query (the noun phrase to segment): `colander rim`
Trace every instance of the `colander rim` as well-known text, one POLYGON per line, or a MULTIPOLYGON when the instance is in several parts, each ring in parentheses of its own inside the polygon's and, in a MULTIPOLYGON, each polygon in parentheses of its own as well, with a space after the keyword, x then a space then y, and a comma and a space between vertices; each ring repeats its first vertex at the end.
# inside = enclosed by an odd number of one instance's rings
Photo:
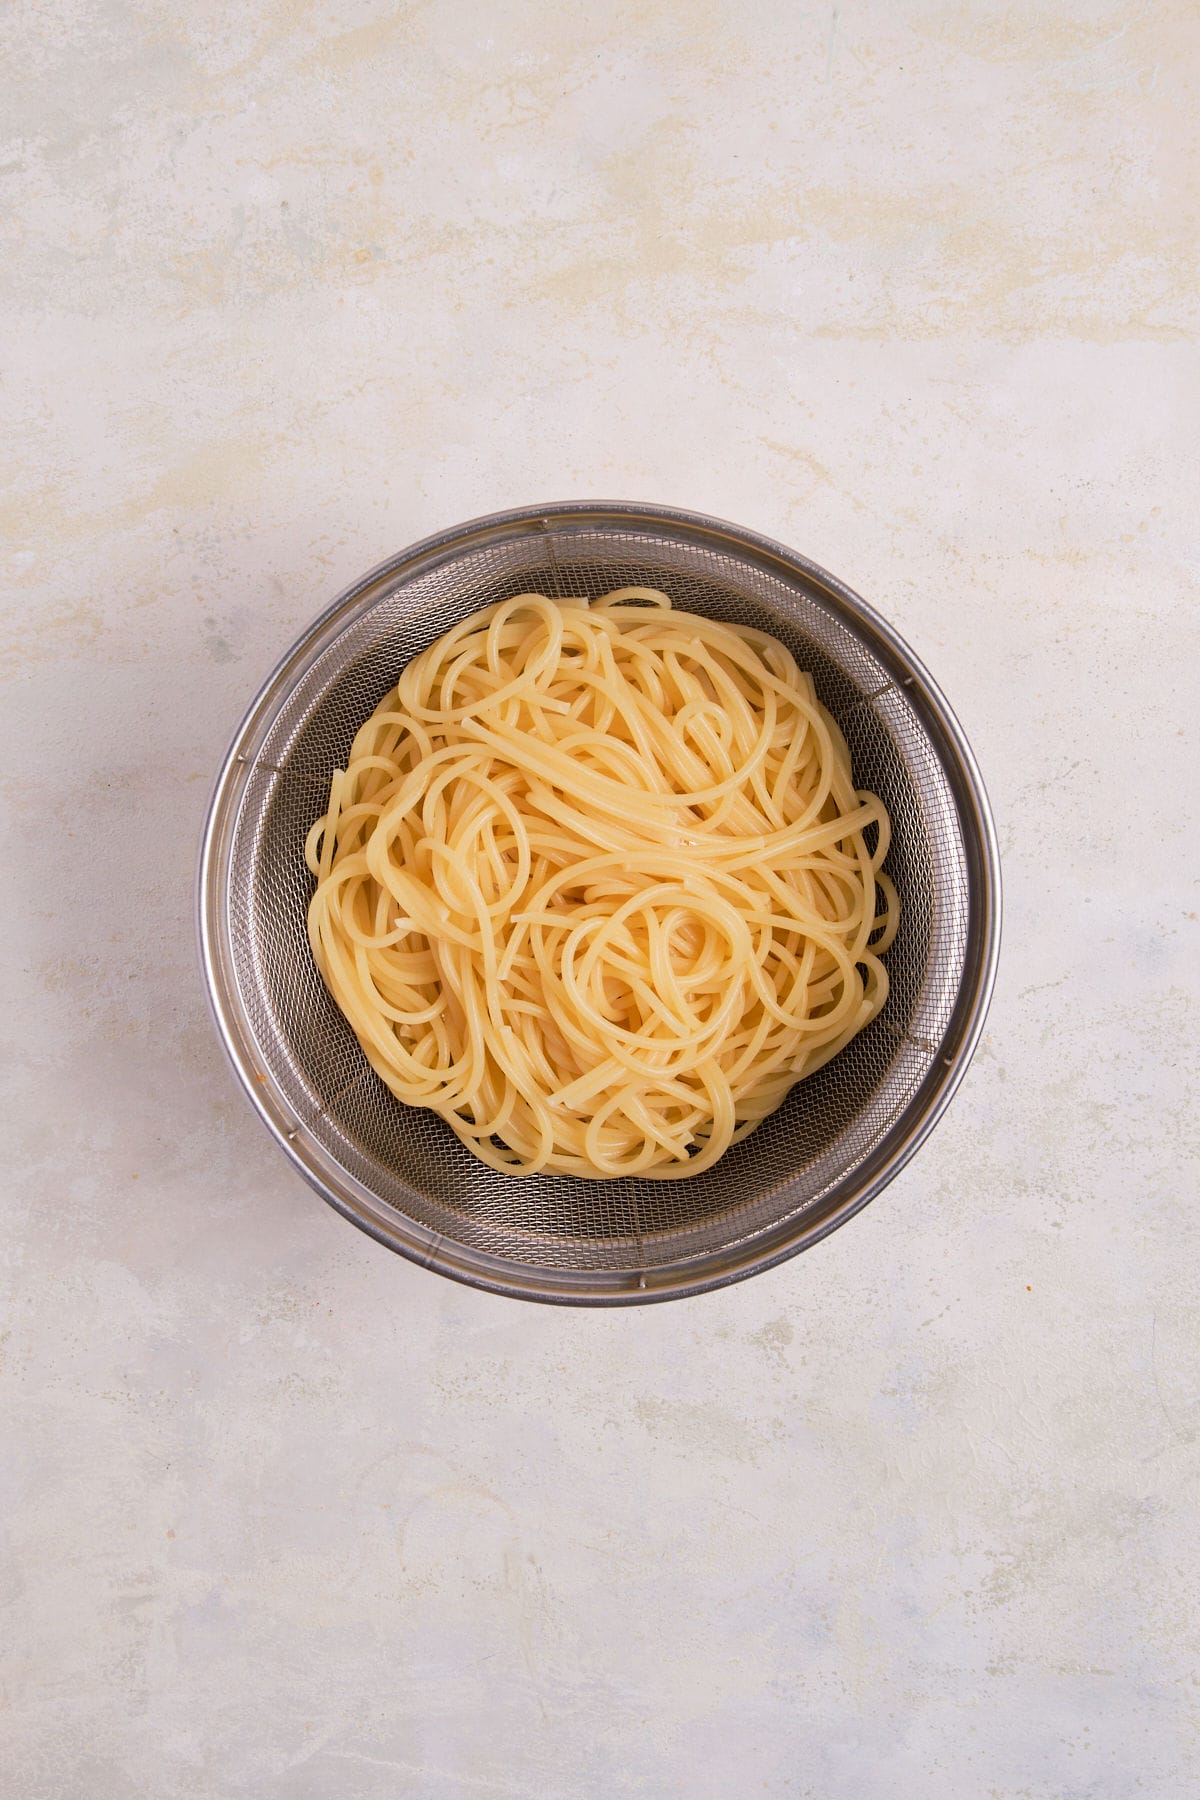
POLYGON ((854 590, 815 562, 770 537, 707 514, 645 502, 585 500, 552 502, 481 515, 420 539, 369 570, 341 592, 302 632, 264 680, 234 733, 216 777, 201 833, 196 882, 196 933, 202 980, 218 1037, 245 1097, 286 1156, 328 1204, 377 1241, 420 1265, 475 1288, 551 1304, 615 1305, 652 1303, 712 1291, 772 1267, 819 1242, 877 1197, 914 1156, 946 1111, 978 1046, 995 983, 1001 941, 1001 868, 995 822, 980 770, 962 727, 932 676, 894 627, 854 590), (816 588, 884 664, 902 671, 904 685, 941 732, 938 758, 954 787, 980 922, 968 941, 969 958, 940 1055, 863 1162, 835 1185, 835 1195, 813 1219, 791 1216, 734 1244, 640 1272, 564 1270, 512 1262, 437 1235, 408 1216, 383 1217, 381 1201, 310 1137, 268 1072, 265 1078, 234 976, 229 938, 229 847, 243 797, 269 729, 318 655, 402 581, 460 552, 540 529, 619 525, 622 521, 750 558, 816 588))

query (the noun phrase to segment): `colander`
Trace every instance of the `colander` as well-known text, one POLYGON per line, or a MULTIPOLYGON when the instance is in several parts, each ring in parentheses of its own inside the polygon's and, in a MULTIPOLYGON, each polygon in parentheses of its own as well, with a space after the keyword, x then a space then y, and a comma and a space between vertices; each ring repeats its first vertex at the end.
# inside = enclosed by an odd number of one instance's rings
POLYGON ((272 1135, 322 1196, 363 1230, 422 1265, 484 1289, 551 1303, 618 1304, 681 1297, 738 1280, 811 1246, 872 1199, 916 1151, 950 1100, 979 1038, 994 978, 999 944, 1000 880, 994 825, 972 752, 939 690, 893 629, 839 580, 780 544, 716 519, 646 504, 564 503, 497 514, 425 539, 363 577, 312 624, 268 679, 238 730, 218 778, 203 837, 198 894, 201 959, 217 1027, 240 1082, 272 1135), (858 785, 876 791, 892 814, 893 838, 887 864, 901 898, 901 930, 887 957, 891 993, 880 1016, 830 1063, 797 1086, 772 1118, 707 1172, 685 1181, 504 1176, 480 1164, 434 1114, 400 1104, 371 1069, 313 966, 304 925, 313 882, 303 860, 304 838, 358 729, 411 658, 472 610, 526 590, 589 598, 634 583, 662 588, 678 607, 767 630, 787 644, 846 734, 858 785))

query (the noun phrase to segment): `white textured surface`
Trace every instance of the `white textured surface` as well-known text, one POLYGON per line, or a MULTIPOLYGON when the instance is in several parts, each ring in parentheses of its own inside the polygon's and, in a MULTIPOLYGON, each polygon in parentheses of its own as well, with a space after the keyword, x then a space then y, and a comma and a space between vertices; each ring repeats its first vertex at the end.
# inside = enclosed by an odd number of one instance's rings
POLYGON ((813 1800, 1172 1800, 1197 1792, 1197 1024, 1196 495, 1197 13, 1190 0, 1084 4, 715 4, 169 4, 163 0, 48 0, 5 10, 3 72, 4 743, 5 1418, 0 1735, 5 1800, 383 1800, 395 1796, 803 1796, 813 1800), (996 803, 1007 866, 1007 949, 986 1043, 949 1117, 914 1165, 862 1216, 808 1255, 744 1286, 689 1303, 606 1315, 509 1304, 424 1275, 352 1231, 291 1174, 235 1093, 208 1024, 191 947, 193 853, 212 771, 244 704, 280 650, 343 583, 423 532, 511 503, 599 494, 679 502, 790 540, 880 605, 934 669, 973 738, 996 803))

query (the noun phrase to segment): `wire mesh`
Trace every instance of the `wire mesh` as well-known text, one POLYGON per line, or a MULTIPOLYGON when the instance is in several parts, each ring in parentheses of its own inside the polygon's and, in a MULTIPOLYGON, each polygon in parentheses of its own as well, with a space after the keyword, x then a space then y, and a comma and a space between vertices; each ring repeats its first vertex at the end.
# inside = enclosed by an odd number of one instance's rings
POLYGON ((429 1239, 538 1277, 665 1271, 699 1257, 717 1260, 795 1220, 797 1233, 823 1198, 852 1184, 854 1171, 909 1108, 937 1059, 968 975, 974 857, 945 757, 898 672, 816 584, 723 541, 705 542, 671 525, 599 516, 518 530, 456 550, 397 578, 302 666, 280 697, 260 742, 228 836, 221 895, 230 968, 261 1072, 323 1158, 375 1197, 382 1217, 413 1224, 429 1239), (306 831, 325 805, 331 770, 343 764, 356 731, 412 657, 472 610, 525 590, 589 597, 633 583, 662 588, 678 607, 768 630, 788 645, 845 732, 858 784, 879 793, 892 816, 893 838, 887 866, 901 897, 901 928, 887 958, 891 989, 883 1012, 836 1059, 797 1086, 775 1114, 710 1170, 684 1182, 503 1176, 479 1163, 434 1114, 402 1105, 372 1071, 312 963, 304 927, 312 880, 302 857, 306 831))

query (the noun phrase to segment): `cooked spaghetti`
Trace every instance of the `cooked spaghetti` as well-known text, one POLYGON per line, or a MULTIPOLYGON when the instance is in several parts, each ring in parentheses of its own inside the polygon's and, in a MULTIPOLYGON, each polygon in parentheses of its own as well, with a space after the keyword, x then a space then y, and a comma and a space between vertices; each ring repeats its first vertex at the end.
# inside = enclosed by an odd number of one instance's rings
POLYGON ((656 590, 630 586, 589 602, 526 593, 472 614, 413 660, 355 737, 346 769, 333 773, 328 808, 309 830, 305 856, 316 881, 307 921, 315 963, 371 1065, 400 1101, 437 1112, 481 1160, 504 1173, 672 1179, 704 1171, 778 1107, 792 1086, 831 1058, 879 1013, 888 992, 883 954, 898 928, 896 891, 881 867, 889 845, 889 816, 877 797, 855 790, 846 740, 787 649, 763 632, 678 611, 656 590))

